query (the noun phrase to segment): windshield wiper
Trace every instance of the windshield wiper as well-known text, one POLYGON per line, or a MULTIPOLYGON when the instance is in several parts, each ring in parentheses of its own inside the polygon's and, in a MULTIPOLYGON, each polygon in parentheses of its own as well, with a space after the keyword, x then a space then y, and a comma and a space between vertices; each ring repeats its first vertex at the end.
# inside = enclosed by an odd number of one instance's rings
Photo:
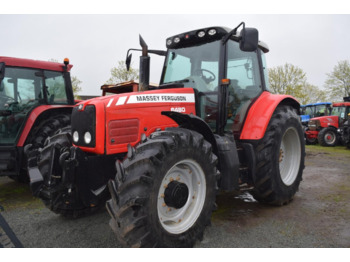
POLYGON ((184 87, 184 83, 186 83, 190 81, 187 79, 182 79, 184 80, 180 80, 164 83, 159 86, 159 89, 168 88, 180 88, 184 87))

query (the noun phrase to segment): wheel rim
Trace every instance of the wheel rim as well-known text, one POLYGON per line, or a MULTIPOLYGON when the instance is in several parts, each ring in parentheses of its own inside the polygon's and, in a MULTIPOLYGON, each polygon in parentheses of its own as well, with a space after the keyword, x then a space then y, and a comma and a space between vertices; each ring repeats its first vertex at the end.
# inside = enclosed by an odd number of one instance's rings
POLYGON ((285 185, 289 186, 293 184, 297 177, 299 172, 301 154, 301 150, 300 139, 297 130, 293 127, 289 127, 291 128, 287 129, 283 136, 280 148, 279 159, 279 165, 280 175, 282 180, 285 185))
POLYGON ((327 131, 324 137, 325 137, 325 142, 328 144, 334 144, 336 139, 336 134, 335 136, 334 132, 331 131, 327 131))
POLYGON ((163 228, 170 233, 175 234, 180 234, 188 230, 197 220, 203 208, 206 194, 206 181, 204 172, 198 163, 190 159, 186 159, 175 164, 166 174, 162 180, 158 194, 157 207, 159 221, 163 228))

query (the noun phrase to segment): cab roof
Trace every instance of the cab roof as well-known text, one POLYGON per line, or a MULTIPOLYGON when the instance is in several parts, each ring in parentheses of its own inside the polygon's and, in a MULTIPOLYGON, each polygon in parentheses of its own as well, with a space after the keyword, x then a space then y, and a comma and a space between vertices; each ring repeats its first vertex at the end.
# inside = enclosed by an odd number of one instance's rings
MULTIPOLYGON (((168 48, 179 48, 187 46, 187 43, 190 44, 202 42, 213 41, 221 39, 228 33, 232 31, 233 30, 227 27, 215 26, 211 26, 213 27, 209 27, 181 33, 171 37, 166 38, 166 44, 168 48), (213 35, 209 35, 209 31, 213 30, 214 28, 217 32, 213 35), (198 33, 202 31, 205 33, 203 37, 198 37, 198 33), (179 38, 180 41, 176 43, 174 38, 179 38), (169 44, 170 42, 171 40, 171 44, 169 44)), ((258 45, 261 50, 265 53, 269 52, 269 48, 267 44, 262 41, 259 40, 258 45)), ((237 31, 236 35, 232 35, 231 39, 237 40, 240 36, 240 31, 237 31)))
MULTIPOLYGON (((64 70, 64 63, 53 62, 36 60, 20 58, 8 57, 0 56, 0 63, 4 62, 7 66, 21 67, 32 68, 47 70, 55 71, 59 71, 63 72, 64 70)), ((73 66, 74 65, 68 64, 67 69, 67 71, 71 71, 70 70, 73 66)))
POLYGON ((341 107, 345 106, 346 107, 350 107, 350 102, 336 102, 338 103, 333 103, 333 107, 341 107))

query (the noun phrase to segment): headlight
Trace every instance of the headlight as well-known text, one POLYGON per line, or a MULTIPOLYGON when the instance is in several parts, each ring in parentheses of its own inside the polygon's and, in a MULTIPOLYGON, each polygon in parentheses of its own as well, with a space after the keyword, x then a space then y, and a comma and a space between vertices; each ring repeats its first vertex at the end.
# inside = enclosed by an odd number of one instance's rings
POLYGON ((88 144, 92 141, 91 140, 92 137, 90 132, 86 132, 84 135, 84 140, 86 144, 88 144))
POLYGON ((197 35, 198 37, 202 37, 205 36, 205 32, 203 31, 199 31, 197 35))
POLYGON ((79 135, 77 131, 76 130, 73 134, 73 140, 76 144, 79 140, 79 135))
POLYGON ((214 29, 210 29, 208 32, 209 36, 210 34, 211 36, 216 34, 216 30, 214 29))

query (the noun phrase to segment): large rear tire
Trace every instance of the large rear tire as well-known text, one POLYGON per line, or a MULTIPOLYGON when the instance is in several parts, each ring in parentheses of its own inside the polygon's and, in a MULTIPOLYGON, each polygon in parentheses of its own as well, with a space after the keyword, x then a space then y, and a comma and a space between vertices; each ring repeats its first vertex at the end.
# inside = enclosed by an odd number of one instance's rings
POLYGON ((337 131, 335 128, 331 127, 326 127, 321 130, 318 135, 318 140, 321 146, 330 147, 332 147, 336 145, 338 141, 337 131))
POLYGON ((254 189, 252 193, 255 199, 260 202, 275 205, 283 205, 289 203, 293 198, 299 187, 302 177, 304 167, 305 147, 303 132, 298 116, 292 108, 288 106, 278 106, 271 119, 265 134, 264 138, 260 141, 256 147, 256 155, 257 163, 255 176, 253 177, 254 185, 254 189))
POLYGON ((123 245, 129 247, 192 247, 198 239, 202 239, 205 227, 210 223, 211 214, 215 206, 218 174, 216 168, 217 158, 212 152, 211 144, 206 141, 200 133, 181 128, 170 128, 165 131, 156 132, 148 139, 135 148, 129 148, 128 157, 122 162, 116 162, 117 172, 115 180, 109 182, 109 186, 112 197, 107 203, 107 208, 111 216, 110 225, 123 245))

